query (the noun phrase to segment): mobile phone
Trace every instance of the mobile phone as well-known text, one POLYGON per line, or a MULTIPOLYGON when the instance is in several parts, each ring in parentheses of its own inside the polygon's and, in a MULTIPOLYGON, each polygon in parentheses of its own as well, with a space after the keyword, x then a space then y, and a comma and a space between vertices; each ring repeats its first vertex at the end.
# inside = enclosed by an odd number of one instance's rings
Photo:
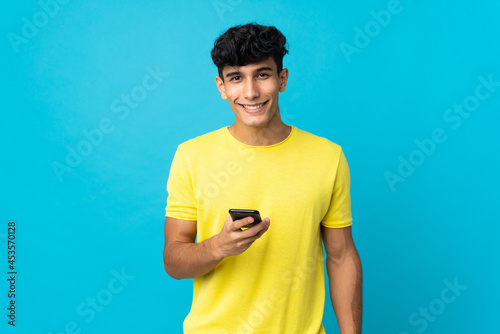
POLYGON ((246 225, 241 228, 249 228, 262 221, 260 214, 258 210, 237 209, 231 209, 230 208, 229 213, 233 221, 242 219, 249 216, 253 217, 254 221, 255 222, 246 225))

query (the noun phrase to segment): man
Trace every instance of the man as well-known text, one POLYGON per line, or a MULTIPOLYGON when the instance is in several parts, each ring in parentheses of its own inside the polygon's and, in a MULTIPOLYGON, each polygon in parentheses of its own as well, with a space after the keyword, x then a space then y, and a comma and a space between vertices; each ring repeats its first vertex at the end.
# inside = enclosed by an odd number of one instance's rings
POLYGON ((249 24, 230 28, 216 40, 211 56, 218 69, 216 83, 222 98, 228 101, 235 115, 235 123, 179 144, 173 160, 167 185, 168 194, 165 227, 164 267, 167 273, 177 279, 194 278, 192 307, 183 324, 184 333, 260 333, 313 334, 326 333, 322 324, 325 296, 324 263, 322 239, 325 245, 331 300, 342 334, 361 333, 362 307, 362 275, 361 262, 351 236, 350 177, 347 162, 340 146, 326 139, 282 122, 278 102, 279 93, 285 91, 289 70, 281 67, 283 56, 287 53, 285 37, 274 27, 249 24), (254 220, 250 217, 233 221, 228 213, 229 208, 259 210, 264 217, 263 221, 247 229, 241 228, 254 220))

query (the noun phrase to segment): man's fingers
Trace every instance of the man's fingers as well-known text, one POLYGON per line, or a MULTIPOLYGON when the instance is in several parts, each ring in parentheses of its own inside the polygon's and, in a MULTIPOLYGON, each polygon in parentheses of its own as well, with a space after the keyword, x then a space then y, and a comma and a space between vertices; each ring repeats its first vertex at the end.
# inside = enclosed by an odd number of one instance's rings
MULTIPOLYGON (((240 220, 237 220, 233 221, 231 216, 229 213, 227 217, 226 216, 226 220, 225 225, 226 223, 229 227, 230 225, 230 230, 235 231, 239 231, 241 226, 240 225, 240 220)), ((242 224, 245 225, 246 223, 242 224)), ((244 220, 247 218, 243 219, 244 220)))
POLYGON ((253 217, 249 217, 251 216, 238 220, 235 221, 235 226, 236 230, 238 230, 242 227, 247 225, 253 222, 254 221, 253 217))
POLYGON ((270 223, 268 218, 265 218, 263 221, 247 229, 243 230, 242 231, 241 236, 245 238, 245 239, 249 238, 253 238, 256 236, 258 238, 269 229, 270 223))

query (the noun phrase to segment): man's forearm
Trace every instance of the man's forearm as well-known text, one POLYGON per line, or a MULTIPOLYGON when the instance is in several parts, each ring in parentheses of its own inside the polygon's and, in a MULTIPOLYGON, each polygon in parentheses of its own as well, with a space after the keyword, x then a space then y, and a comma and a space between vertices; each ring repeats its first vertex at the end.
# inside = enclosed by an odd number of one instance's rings
POLYGON ((358 252, 354 249, 348 253, 344 258, 335 260, 327 260, 327 269, 329 280, 331 302, 335 312, 341 334, 360 334, 362 322, 362 272, 361 261, 358 252))
POLYGON ((165 269, 169 275, 176 279, 193 278, 201 276, 209 272, 223 259, 216 250, 215 242, 215 238, 213 237, 199 243, 190 243, 178 242, 170 244, 164 251, 164 261, 165 269))

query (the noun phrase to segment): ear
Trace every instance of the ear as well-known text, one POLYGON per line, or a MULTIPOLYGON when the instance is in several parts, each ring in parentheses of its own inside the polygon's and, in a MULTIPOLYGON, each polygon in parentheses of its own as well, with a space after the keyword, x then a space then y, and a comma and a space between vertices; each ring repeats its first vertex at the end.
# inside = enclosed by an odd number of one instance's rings
POLYGON ((280 76, 280 85, 279 90, 280 92, 284 92, 285 90, 288 78, 288 70, 289 69, 285 68, 280 72, 279 78, 280 76))
POLYGON ((224 83, 220 77, 218 76, 215 77, 215 78, 218 89, 221 95, 221 98, 225 100, 227 100, 228 99, 226 94, 225 92, 225 88, 224 83))

